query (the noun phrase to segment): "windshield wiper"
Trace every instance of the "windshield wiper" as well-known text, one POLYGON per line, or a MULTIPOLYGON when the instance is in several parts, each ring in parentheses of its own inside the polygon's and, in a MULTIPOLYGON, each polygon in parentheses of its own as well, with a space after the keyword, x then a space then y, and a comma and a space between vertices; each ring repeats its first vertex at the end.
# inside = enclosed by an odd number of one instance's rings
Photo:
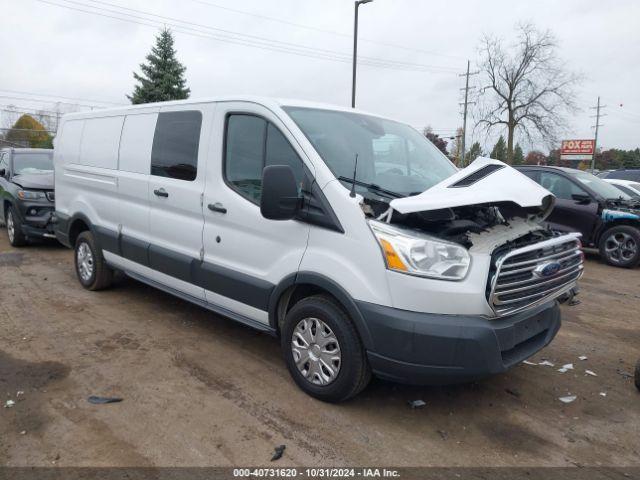
POLYGON ((372 183, 368 183, 353 179, 348 177, 340 176, 339 175, 338 179, 348 183, 366 188, 370 191, 376 193, 387 196, 393 198, 401 198, 405 196, 402 194, 385 189, 377 185, 372 183))

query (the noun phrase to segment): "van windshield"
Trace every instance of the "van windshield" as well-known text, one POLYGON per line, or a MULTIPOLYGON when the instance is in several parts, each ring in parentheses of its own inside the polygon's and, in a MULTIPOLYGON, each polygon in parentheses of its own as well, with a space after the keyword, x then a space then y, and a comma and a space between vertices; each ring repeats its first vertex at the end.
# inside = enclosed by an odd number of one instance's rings
POLYGON ((356 187, 359 192, 367 185, 376 187, 368 191, 393 193, 397 196, 406 196, 418 194, 435 185, 456 172, 456 167, 425 137, 409 126, 393 121, 363 114, 339 111, 297 107, 284 107, 284 109, 302 131, 335 176, 350 187, 349 182, 353 177, 356 155, 357 159, 356 187))
POLYGON ((13 170, 15 175, 30 174, 49 173, 53 171, 53 167, 52 152, 38 152, 34 153, 15 153, 13 157, 13 170))

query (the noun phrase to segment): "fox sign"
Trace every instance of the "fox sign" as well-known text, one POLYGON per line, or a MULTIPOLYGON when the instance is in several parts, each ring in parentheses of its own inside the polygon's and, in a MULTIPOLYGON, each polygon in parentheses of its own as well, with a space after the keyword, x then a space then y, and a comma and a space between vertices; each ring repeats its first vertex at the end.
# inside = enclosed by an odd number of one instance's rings
POLYGON ((591 139, 584 139, 582 140, 563 140, 561 146, 561 160, 591 160, 594 154, 595 140, 591 139))

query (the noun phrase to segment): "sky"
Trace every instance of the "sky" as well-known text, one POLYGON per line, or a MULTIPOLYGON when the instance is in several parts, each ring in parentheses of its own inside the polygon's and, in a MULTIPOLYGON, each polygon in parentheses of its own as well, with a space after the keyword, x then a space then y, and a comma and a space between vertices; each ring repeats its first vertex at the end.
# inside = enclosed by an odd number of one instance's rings
MULTIPOLYGON (((133 91, 133 74, 148 53, 162 24, 174 30, 179 60, 187 67, 186 75, 192 98, 236 94, 297 98, 341 105, 350 105, 354 1, 348 0, 0 0, 4 19, 0 33, 0 113, 7 119, 7 104, 28 112, 32 109, 69 110, 129 103, 125 96, 133 91)), ((637 148, 640 144, 640 4, 637 0, 487 1, 376 0, 360 7, 357 94, 357 108, 398 119, 419 128, 429 126, 442 136, 450 136, 462 124, 461 103, 467 58, 473 72, 478 61, 478 44, 484 33, 512 42, 517 24, 527 22, 557 35, 558 53, 567 69, 585 75, 577 91, 580 110, 568 116, 566 138, 592 138, 596 100, 601 95, 604 115, 598 143, 603 148, 637 148)), ((473 120, 468 123, 467 147, 477 140, 489 151, 495 138, 474 129, 473 120)), ((484 87, 481 75, 471 77, 471 86, 484 87)), ((548 149, 543 143, 530 145, 520 139, 526 149, 548 149)))

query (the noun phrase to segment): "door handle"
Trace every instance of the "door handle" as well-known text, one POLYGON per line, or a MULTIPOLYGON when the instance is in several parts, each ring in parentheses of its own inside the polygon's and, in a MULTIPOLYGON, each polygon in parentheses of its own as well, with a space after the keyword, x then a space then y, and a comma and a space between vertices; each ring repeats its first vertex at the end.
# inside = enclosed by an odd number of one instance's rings
POLYGON ((208 204, 208 206, 209 210, 225 214, 227 213, 227 209, 220 203, 217 203, 213 204, 208 204))
POLYGON ((165 188, 161 188, 159 189, 155 189, 153 192, 156 196, 161 197, 167 198, 169 195, 170 194, 163 189, 165 188))

